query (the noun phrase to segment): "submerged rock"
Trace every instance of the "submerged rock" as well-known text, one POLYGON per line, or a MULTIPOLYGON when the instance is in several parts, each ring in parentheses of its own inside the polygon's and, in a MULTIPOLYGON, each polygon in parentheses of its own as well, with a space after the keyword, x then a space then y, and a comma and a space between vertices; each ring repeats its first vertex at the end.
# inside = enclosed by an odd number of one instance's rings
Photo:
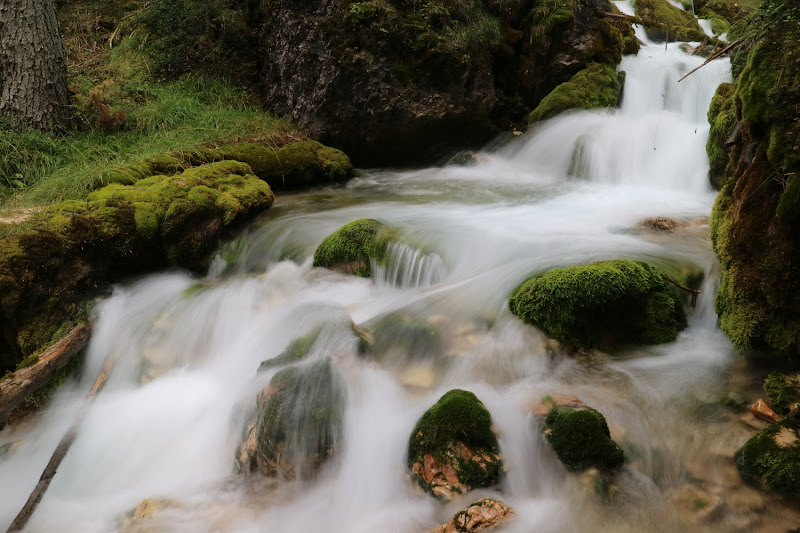
POLYGON ((429 533, 469 533, 480 531, 488 530, 505 523, 514 516, 513 509, 500 501, 485 498, 475 502, 465 509, 455 514, 450 522, 430 531, 429 533))
POLYGON ((152 519, 165 510, 179 508, 180 506, 176 501, 165 499, 152 499, 148 498, 141 501, 136 508, 126 514, 122 519, 120 525, 120 533, 143 533, 157 530, 157 528, 152 529, 147 525, 152 519))
POLYGON ((492 429, 491 415, 473 393, 455 388, 442 396, 418 421, 410 437, 407 462, 412 480, 424 490, 442 501, 449 501, 459 494, 463 494, 474 488, 494 486, 501 480, 503 473, 503 464, 497 439, 492 429))
POLYGON ((306 366, 289 367, 275 374, 270 383, 257 397, 257 420, 248 426, 236 457, 237 469, 259 470, 264 475, 283 479, 312 478, 327 458, 334 454, 341 437, 345 397, 344 387, 330 361, 326 360, 306 366))
POLYGON ((342 227, 324 239, 315 252, 314 256, 313 265, 317 267, 325 267, 345 273, 369 278, 372 274, 372 262, 382 260, 385 256, 388 244, 395 232, 376 219, 359 219, 342 227))
POLYGON ((322 328, 316 328, 302 337, 296 339, 289 344, 285 350, 278 355, 272 358, 266 360, 261 363, 258 370, 260 371, 275 367, 297 362, 304 358, 308 353, 321 333, 322 328))
POLYGON ((623 450, 611 439, 610 433, 606 420, 600 412, 590 408, 576 408, 565 406, 557 406, 550 411, 546 420, 546 435, 560 461, 571 471, 581 471, 593 467, 609 469, 617 467, 624 463, 625 458, 623 450))
POLYGON ((779 423, 773 424, 750 439, 735 455, 736 464, 742 478, 747 482, 763 485, 777 492, 792 495, 800 495, 800 419, 786 419, 779 423))
POLYGON ((365 328, 374 340, 370 352, 379 359, 389 356, 396 362, 404 362, 428 358, 441 353, 443 348, 443 335, 439 328, 430 322, 406 312, 397 312, 380 317, 365 324, 365 328))
POLYGON ((602 261, 584 266, 575 266, 535 275, 523 283, 512 292, 509 301, 511 311, 526 322, 536 326, 559 341, 574 347, 595 347, 606 348, 625 343, 654 344, 670 342, 676 339, 679 331, 686 326, 686 318, 681 303, 672 293, 660 270, 646 263, 627 260, 602 261))

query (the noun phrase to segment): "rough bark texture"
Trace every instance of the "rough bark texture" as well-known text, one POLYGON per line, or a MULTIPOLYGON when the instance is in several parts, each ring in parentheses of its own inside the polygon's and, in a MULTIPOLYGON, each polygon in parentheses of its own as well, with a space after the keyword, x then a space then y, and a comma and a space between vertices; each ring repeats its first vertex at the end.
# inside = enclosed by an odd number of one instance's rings
POLYGON ((0 113, 14 129, 38 129, 50 132, 64 127, 69 117, 69 95, 67 87, 65 56, 57 19, 54 0, 3 0, 0 4, 0 113))
POLYGON ((81 351, 87 346, 90 338, 91 327, 83 325, 75 328, 60 340, 41 354, 34 365, 19 370, 10 377, 0 380, 0 425, 4 422, 10 413, 28 396, 48 382, 59 370, 65 366, 81 351))

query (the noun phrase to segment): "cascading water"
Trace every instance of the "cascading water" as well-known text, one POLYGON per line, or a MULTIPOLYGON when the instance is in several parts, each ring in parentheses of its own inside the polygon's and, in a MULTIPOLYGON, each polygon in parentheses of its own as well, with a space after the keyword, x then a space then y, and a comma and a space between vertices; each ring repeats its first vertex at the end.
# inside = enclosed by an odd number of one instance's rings
MULTIPOLYGON (((109 353, 119 358, 108 385, 89 410, 76 441, 27 529, 32 532, 183 531, 260 531, 423 532, 449 520, 454 512, 486 494, 501 498, 517 512, 505 531, 646 531, 759 529, 766 504, 756 491, 731 482, 731 452, 747 438, 747 432, 714 407, 713 399, 737 384, 728 381, 737 358, 716 326, 712 297, 719 276, 702 219, 676 234, 651 233, 636 224, 651 215, 690 220, 708 216, 714 197, 707 180, 705 113, 717 84, 728 80, 729 63, 719 59, 679 84, 678 79, 703 62, 672 44, 645 47, 619 67, 628 73, 621 110, 575 112, 535 126, 529 133, 496 151, 478 154, 479 165, 404 172, 372 171, 352 181, 346 189, 283 197, 263 221, 221 250, 208 277, 199 280, 182 273, 165 273, 119 289, 98 308, 95 332, 78 380, 62 388, 45 412, 29 422, 3 431, 0 442, 23 441, 0 462, 0 527, 9 523, 23 504, 59 438, 75 418, 84 394, 109 353), (510 314, 506 302, 510 291, 529 274, 559 266, 620 257, 651 261, 668 269, 688 265, 706 270, 704 290, 687 330, 672 344, 581 358, 559 356, 545 337, 510 314), (234 461, 260 391, 285 368, 321 368, 337 385, 333 403, 341 402, 342 430, 326 436, 336 453, 312 479, 274 481, 254 473, 234 474, 234 461), (476 491, 444 507, 413 488, 406 474, 406 446, 416 419, 445 392, 453 388, 471 389, 491 411, 508 473, 499 491, 476 491), (617 480, 617 496, 604 506, 587 492, 581 478, 564 471, 527 408, 546 394, 571 393, 605 414, 630 463, 617 480), (379 218, 425 246, 395 243, 374 281, 310 267, 314 246, 342 224, 364 217, 379 218), (695 522, 674 512, 682 490, 694 490, 691 505, 710 506, 715 522, 695 522), (306 359, 258 366, 314 331, 306 359), (352 322, 379 334, 374 360, 360 358, 352 322), (137 522, 125 516, 146 497, 160 502, 161 510, 137 522)), ((293 414, 297 439, 319 430, 307 411, 293 414)), ((792 511, 771 508, 770 524, 791 523, 792 511)), ((313 401, 318 388, 308 387, 305 398, 313 401)))

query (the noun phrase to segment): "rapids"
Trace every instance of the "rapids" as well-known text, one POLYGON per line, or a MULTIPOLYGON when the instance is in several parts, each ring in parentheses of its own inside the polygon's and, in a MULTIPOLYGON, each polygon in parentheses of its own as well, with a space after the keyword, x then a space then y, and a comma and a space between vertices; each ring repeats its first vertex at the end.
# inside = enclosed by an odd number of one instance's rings
MULTIPOLYGON (((708 182, 706 110, 718 84, 730 80, 728 60, 716 60, 680 84, 676 80, 703 62, 676 44, 646 46, 619 65, 628 75, 619 110, 573 112, 536 125, 519 138, 504 140, 477 154, 475 166, 447 165, 413 171, 368 170, 346 186, 281 197, 263 218, 221 249, 205 279, 170 271, 120 287, 97 308, 94 337, 77 378, 60 389, 44 413, 1 432, 0 443, 22 441, 22 445, 0 461, 0 529, 7 526, 24 503, 60 437, 74 420, 87 390, 109 353, 119 358, 108 384, 90 408, 78 436, 26 531, 36 532, 96 533, 121 530, 126 514, 146 498, 167 500, 163 510, 122 530, 164 532, 424 532, 448 521, 454 512, 486 494, 503 500, 517 511, 505 532, 730 530, 764 523, 765 497, 737 482, 730 455, 752 434, 717 401, 732 390, 747 393, 754 381, 743 372, 737 355, 717 327, 712 303, 719 274, 704 222, 673 236, 637 230, 637 222, 656 215, 691 221, 709 215, 715 195, 708 182), (565 265, 622 257, 645 260, 669 268, 690 265, 706 271, 703 293, 677 342, 576 358, 561 355, 543 335, 509 314, 508 293, 531 273, 565 265), (278 354, 293 340, 319 326, 324 326, 308 357, 332 360, 346 390, 344 430, 337 454, 312 481, 278 483, 258 475, 233 474, 233 460, 249 410, 275 370, 257 373, 260 362, 278 354), (500 491, 476 491, 445 507, 413 488, 405 471, 407 438, 420 414, 452 387, 473 390, 491 411, 508 471, 500 491), (545 394, 572 393, 605 415, 629 460, 612 499, 600 504, 581 480, 563 469, 526 408, 545 394), (377 272, 375 280, 350 277, 310 266, 315 245, 341 225, 366 216, 400 227, 408 242, 392 245, 390 266, 377 272), (442 340, 441 353, 404 353, 398 332, 396 356, 377 364, 357 357, 349 322, 366 325, 394 313, 437 327, 442 340), (696 522, 694 510, 676 514, 675 494, 696 488, 698 478, 705 483, 694 498, 716 514, 713 522, 696 522)), ((771 524, 797 517, 781 507, 769 509, 771 524)))

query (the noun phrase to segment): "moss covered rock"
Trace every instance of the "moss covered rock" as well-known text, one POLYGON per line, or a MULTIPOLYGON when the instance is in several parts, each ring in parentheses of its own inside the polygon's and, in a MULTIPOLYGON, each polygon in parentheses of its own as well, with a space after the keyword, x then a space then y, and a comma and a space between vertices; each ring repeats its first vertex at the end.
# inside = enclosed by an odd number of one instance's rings
POLYGON ((455 388, 442 396, 418 421, 409 439, 407 462, 413 481, 423 489, 443 501, 449 501, 457 494, 463 494, 474 488, 496 486, 503 474, 503 466, 496 437, 492 429, 491 415, 473 393, 455 388))
POLYGON ((512 292, 509 302, 511 311, 526 322, 538 327, 559 341, 575 347, 609 347, 624 343, 653 344, 675 341, 679 331, 686 326, 686 318, 681 304, 672 293, 660 270, 649 264, 627 260, 613 260, 555 270, 542 275, 537 274, 523 283, 512 292))
POLYGON ((703 41, 707 36, 700 27, 692 13, 680 9, 672 5, 666 0, 635 0, 636 15, 640 17, 649 37, 654 40, 687 41, 703 41))
POLYGON ((758 8, 761 0, 700 0, 696 3, 695 7, 700 18, 709 19, 711 23, 712 32, 717 35, 728 32, 732 25, 742 22, 758 8))
POLYGON ((726 174, 726 169, 730 161, 728 153, 730 149, 728 143, 739 122, 736 111, 735 96, 735 88, 733 84, 726 83, 719 86, 711 103, 708 113, 708 119, 711 126, 707 147, 710 166, 709 176, 711 184, 718 190, 724 185, 726 174))
POLYGON ((550 411, 546 419, 546 435, 560 461, 571 471, 582 471, 592 467, 609 469, 622 465, 625 459, 623 450, 611 439, 607 422, 601 413, 591 408, 581 408, 577 409, 567 406, 557 406, 550 411))
POLYGON ((342 227, 324 239, 315 252, 313 262, 314 267, 323 267, 332 269, 345 273, 369 278, 372 274, 372 261, 381 262, 385 256, 388 244, 394 235, 394 231, 375 219, 359 219, 342 227))
POLYGON ((282 370, 273 377, 268 387, 259 394, 257 401, 257 419, 247 436, 237 459, 241 467, 260 470, 264 475, 286 479, 307 478, 313 477, 325 460, 335 453, 341 439, 345 399, 344 385, 330 361, 326 360, 307 366, 293 366, 282 370))
POLYGON ((624 77, 618 74, 614 66, 594 63, 585 69, 579 72, 568 81, 558 86, 542 100, 540 104, 528 115, 528 122, 531 123, 551 118, 565 111, 572 109, 590 109, 612 107, 616 107, 621 95, 624 77))
POLYGON ((735 462, 743 479, 748 482, 763 485, 774 491, 791 495, 800 495, 800 419, 786 419, 765 429, 749 440, 735 455, 735 462))
POLYGON ((382 358, 391 354, 393 362, 399 357, 404 363, 410 360, 429 357, 441 352, 443 345, 443 339, 440 329, 427 321, 410 313, 400 312, 383 316, 369 322, 364 327, 374 341, 370 347, 369 352, 377 358, 382 358))
POLYGON ((764 390, 767 394, 770 401, 771 407, 781 415, 786 415, 790 410, 793 405, 800 403, 800 373, 786 375, 778 372, 773 372, 767 378, 764 383, 764 390))
POLYGON ((748 34, 749 54, 746 47, 737 54, 747 59, 735 84, 734 105, 738 128, 728 147, 724 183, 713 209, 711 218, 712 242, 723 269, 715 304, 721 327, 737 348, 767 352, 789 359, 800 357, 800 204, 796 174, 800 171, 800 123, 795 120, 800 102, 800 56, 793 51, 800 36, 800 4, 783 0, 768 0, 761 11, 756 12, 742 31, 748 34))

